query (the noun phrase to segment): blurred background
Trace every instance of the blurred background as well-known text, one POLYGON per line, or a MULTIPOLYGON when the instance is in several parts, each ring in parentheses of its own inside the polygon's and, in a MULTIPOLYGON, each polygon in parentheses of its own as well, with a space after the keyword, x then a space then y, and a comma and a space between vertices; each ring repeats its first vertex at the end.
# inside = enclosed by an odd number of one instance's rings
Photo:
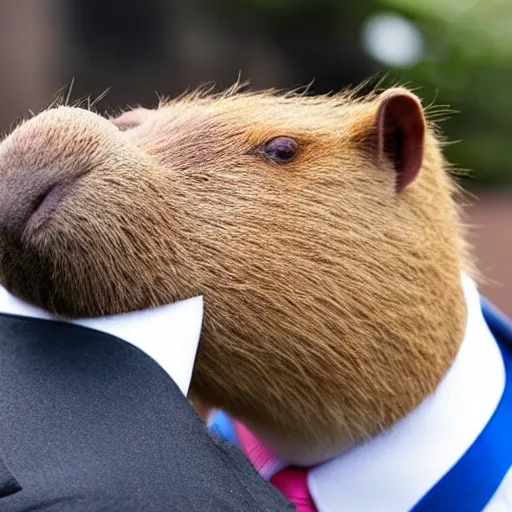
POLYGON ((512 0, 276 0, 0 0, 0 130, 7 131, 14 121, 48 105, 59 90, 73 82, 72 101, 91 95, 94 100, 110 87, 111 92, 96 105, 99 110, 119 109, 129 105, 156 106, 159 95, 174 95, 207 82, 215 82, 219 89, 230 85, 239 78, 250 80, 253 88, 289 88, 311 84, 310 93, 326 93, 354 85, 370 77, 383 80, 382 85, 400 83, 411 86, 427 105, 449 106, 453 112, 440 125, 450 143, 446 148, 447 156, 457 169, 468 171, 460 183, 472 194, 472 204, 466 213, 480 268, 488 280, 483 292, 512 316, 512 0))

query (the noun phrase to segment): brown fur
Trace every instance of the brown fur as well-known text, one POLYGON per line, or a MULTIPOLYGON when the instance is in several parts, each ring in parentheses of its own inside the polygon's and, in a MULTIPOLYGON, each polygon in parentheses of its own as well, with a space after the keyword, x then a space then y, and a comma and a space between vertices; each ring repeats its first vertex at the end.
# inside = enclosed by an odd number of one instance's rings
POLYGON ((458 210, 453 198, 456 188, 449 176, 433 128, 428 126, 421 173, 403 192, 397 193, 392 162, 378 158, 377 112, 383 98, 375 94, 358 101, 349 93, 328 97, 305 97, 294 94, 232 92, 217 96, 194 94, 162 103, 156 111, 140 111, 117 121, 123 130, 92 112, 64 106, 44 112, 18 127, 0 146, 0 231, 0 281, 16 295, 58 313, 74 316, 118 313, 204 294, 206 307, 203 332, 190 394, 207 406, 221 407, 247 423, 274 447, 297 462, 315 461, 392 425, 432 392, 453 360, 463 335, 466 315, 459 274, 468 261, 458 210), (29 220, 25 205, 8 198, 23 196, 33 206, 42 182, 56 177, 67 186, 43 217, 29 220), (256 150, 268 139, 282 135, 295 138, 300 146, 298 157, 289 165, 276 165, 256 150))

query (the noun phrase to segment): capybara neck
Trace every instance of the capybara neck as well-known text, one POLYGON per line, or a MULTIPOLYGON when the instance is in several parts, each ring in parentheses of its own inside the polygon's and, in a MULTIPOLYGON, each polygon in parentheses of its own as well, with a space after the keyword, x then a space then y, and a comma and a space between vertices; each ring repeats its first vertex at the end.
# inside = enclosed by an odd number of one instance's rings
POLYGON ((448 174, 433 127, 426 120, 418 97, 399 87, 357 100, 353 94, 313 97, 288 94, 231 92, 212 96, 195 94, 162 103, 156 110, 135 109, 112 121, 79 108, 61 107, 46 111, 17 127, 0 145, 0 280, 14 295, 63 315, 86 316, 129 311, 199 295, 205 298, 205 320, 190 396, 206 406, 219 407, 241 420, 291 461, 306 463, 319 460, 392 425, 432 393, 453 361, 463 337, 466 315, 460 275, 469 263, 454 193, 457 189, 448 174))

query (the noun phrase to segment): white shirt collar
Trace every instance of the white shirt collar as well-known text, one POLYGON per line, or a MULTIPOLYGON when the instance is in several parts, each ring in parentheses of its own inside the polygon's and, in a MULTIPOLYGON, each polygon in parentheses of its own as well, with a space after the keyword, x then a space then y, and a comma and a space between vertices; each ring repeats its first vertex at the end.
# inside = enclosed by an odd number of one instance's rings
POLYGON ((28 304, 15 297, 0 285, 0 313, 5 313, 29 317, 69 322, 110 334, 134 345, 156 361, 176 383, 182 392, 186 395, 189 387, 201 331, 203 316, 203 297, 196 297, 161 307, 117 315, 96 318, 76 319, 68 319, 55 316, 46 311, 28 304))
POLYGON ((454 363, 434 393, 412 412, 388 431, 310 471, 308 477, 310 492, 319 512, 357 511, 362 512, 404 512, 410 510, 441 478, 460 458, 481 432, 497 407, 505 386, 505 369, 499 349, 483 317, 476 285, 467 276, 463 276, 463 285, 468 311, 468 317, 464 339, 454 363))

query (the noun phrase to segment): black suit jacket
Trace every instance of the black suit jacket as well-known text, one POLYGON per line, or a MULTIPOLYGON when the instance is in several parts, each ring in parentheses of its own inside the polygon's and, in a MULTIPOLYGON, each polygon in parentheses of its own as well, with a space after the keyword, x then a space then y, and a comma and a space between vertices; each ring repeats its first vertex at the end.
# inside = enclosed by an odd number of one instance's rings
POLYGON ((176 385, 156 362, 137 348, 113 336, 71 324, 0 314, 0 512, 7 512, 76 512, 158 512, 287 511, 295 509, 274 488, 260 477, 237 448, 211 436, 176 385))

